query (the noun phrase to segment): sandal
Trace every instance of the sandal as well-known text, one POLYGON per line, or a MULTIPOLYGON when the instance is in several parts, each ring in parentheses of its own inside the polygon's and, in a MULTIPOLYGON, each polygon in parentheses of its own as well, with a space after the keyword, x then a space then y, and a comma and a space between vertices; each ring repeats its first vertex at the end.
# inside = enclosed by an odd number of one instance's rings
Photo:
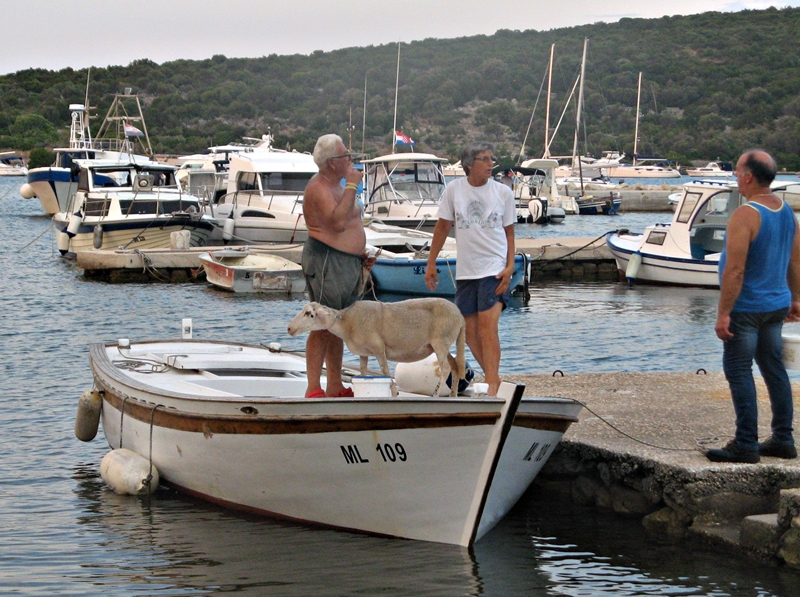
POLYGON ((312 391, 305 394, 305 398, 322 398, 327 397, 326 393, 323 389, 319 388, 317 389, 312 391))

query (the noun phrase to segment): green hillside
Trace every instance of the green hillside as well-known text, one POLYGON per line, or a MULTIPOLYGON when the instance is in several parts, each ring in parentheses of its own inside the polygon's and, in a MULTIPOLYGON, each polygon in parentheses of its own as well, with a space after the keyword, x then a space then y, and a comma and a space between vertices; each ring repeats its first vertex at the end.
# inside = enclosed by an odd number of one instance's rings
MULTIPOLYGON (((499 155, 517 156, 530 123, 525 155, 538 158, 543 150, 545 103, 543 85, 551 44, 555 44, 551 122, 554 128, 579 71, 583 39, 589 39, 586 73, 583 147, 590 155, 613 149, 632 155, 638 72, 644 73, 638 153, 660 155, 685 164, 692 160, 735 159, 744 148, 759 146, 775 154, 781 168, 800 170, 800 8, 788 8, 621 21, 545 31, 499 31, 494 35, 441 40, 432 39, 401 45, 397 127, 417 141, 417 149, 456 159, 465 140, 484 139, 496 143, 499 155)), ((89 97, 94 113, 102 118, 115 94, 130 86, 139 96, 156 153, 187 153, 272 130, 278 145, 309 151, 318 135, 335 131, 354 147, 375 155, 390 150, 394 106, 397 44, 388 44, 301 55, 235 59, 218 56, 202 61, 180 60, 159 65, 145 58, 124 66, 91 69, 89 97), (366 128, 362 129, 366 79, 366 128)), ((69 117, 68 103, 84 103, 87 70, 59 70, 31 69, 0 77, 0 146, 22 150, 65 143, 69 117)), ((572 153, 574 108, 566 114, 550 151, 555 155, 572 153)))

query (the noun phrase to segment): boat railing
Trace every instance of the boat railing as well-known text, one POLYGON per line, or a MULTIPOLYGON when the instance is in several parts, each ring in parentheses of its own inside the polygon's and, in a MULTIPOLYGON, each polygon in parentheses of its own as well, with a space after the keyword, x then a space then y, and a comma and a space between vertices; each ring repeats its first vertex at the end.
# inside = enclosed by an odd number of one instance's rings
POLYGON ((290 213, 302 212, 302 208, 303 194, 296 191, 283 191, 279 190, 268 192, 261 191, 257 190, 241 190, 228 193, 219 199, 219 203, 226 202, 229 197, 232 203, 242 206, 253 207, 263 207, 267 209, 271 209, 279 207, 282 211, 286 211, 285 204, 290 202, 291 208, 287 211, 290 213), (274 201, 288 200, 277 206, 273 206, 274 201), (264 205, 256 205, 255 202, 266 204, 264 205))

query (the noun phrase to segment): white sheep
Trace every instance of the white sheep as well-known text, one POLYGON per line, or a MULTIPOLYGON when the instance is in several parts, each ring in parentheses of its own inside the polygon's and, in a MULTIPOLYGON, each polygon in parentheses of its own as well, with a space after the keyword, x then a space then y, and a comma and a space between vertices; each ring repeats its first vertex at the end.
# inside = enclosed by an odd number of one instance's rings
MULTIPOLYGON (((458 308, 452 302, 439 298, 420 298, 391 303, 385 303, 373 301, 359 301, 342 310, 336 310, 314 302, 307 304, 289 323, 288 332, 292 337, 303 332, 324 329, 341 338, 352 353, 360 356, 361 375, 366 375, 368 356, 376 356, 383 375, 390 376, 387 360, 398 362, 415 362, 435 353, 439 363, 440 379, 432 396, 436 396, 451 370, 455 372, 450 395, 455 397, 459 379, 465 379, 465 348, 466 324, 458 308), (457 350, 455 359, 448 351, 455 341, 457 350)), ((397 389, 392 384, 393 396, 397 389)))

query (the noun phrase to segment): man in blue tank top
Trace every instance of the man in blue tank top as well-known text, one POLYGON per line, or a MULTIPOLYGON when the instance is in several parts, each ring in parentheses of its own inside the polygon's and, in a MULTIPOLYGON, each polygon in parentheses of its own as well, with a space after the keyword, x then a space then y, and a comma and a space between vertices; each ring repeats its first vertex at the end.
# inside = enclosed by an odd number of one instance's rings
POLYGON ((758 463, 761 456, 797 458, 793 435, 793 406, 791 385, 782 360, 782 327, 784 321, 800 321, 800 238, 797 221, 791 207, 770 191, 770 184, 778 173, 774 160, 764 151, 752 150, 744 153, 737 162, 736 173, 739 192, 749 201, 734 211, 727 226, 726 242, 719 264, 721 290, 715 332, 723 342, 723 368, 730 387, 736 418, 736 435, 724 448, 707 450, 707 458, 715 462, 758 463), (767 387, 772 411, 771 438, 758 443, 758 418, 757 395, 752 370, 754 358, 767 387))

